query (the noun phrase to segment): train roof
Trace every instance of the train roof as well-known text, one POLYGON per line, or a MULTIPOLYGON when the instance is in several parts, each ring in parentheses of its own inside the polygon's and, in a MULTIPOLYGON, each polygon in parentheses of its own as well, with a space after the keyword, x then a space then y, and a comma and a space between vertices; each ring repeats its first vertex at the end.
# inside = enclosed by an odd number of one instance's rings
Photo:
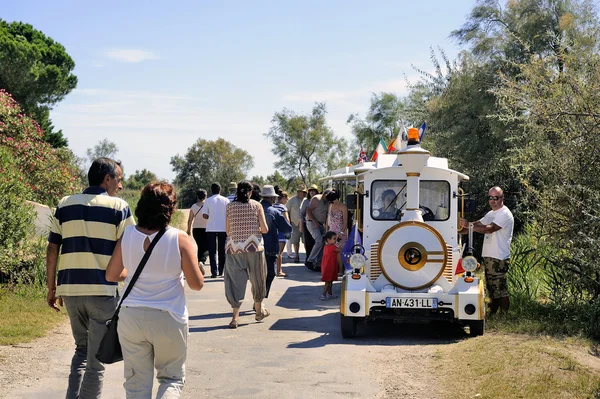
MULTIPOLYGON (((380 154, 376 162, 367 162, 338 169, 332 171, 330 175, 319 179, 319 181, 336 180, 350 180, 354 179, 359 175, 372 170, 394 167, 401 167, 397 154, 380 154)), ((426 167, 444 170, 458 175, 460 181, 470 179, 467 175, 449 168, 447 158, 429 157, 426 167)))

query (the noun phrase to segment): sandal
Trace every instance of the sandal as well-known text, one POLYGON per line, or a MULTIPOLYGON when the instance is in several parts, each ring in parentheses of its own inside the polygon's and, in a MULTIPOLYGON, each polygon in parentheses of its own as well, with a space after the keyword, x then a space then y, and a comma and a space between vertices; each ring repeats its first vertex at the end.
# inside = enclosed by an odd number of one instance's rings
POLYGON ((232 320, 229 324, 229 328, 234 329, 238 328, 238 320, 232 320))
POLYGON ((280 273, 277 273, 277 277, 285 277, 288 275, 282 272, 278 272, 280 273))
POLYGON ((264 308, 261 309, 261 314, 259 315, 258 313, 255 317, 255 320, 258 321, 262 321, 262 320, 270 315, 270 311, 268 309, 264 308))

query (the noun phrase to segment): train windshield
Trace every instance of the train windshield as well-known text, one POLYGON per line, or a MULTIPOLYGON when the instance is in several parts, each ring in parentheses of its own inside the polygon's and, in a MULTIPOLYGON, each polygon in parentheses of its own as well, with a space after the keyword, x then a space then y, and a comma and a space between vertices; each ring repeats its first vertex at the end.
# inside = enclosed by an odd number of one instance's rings
MULTIPOLYGON (((406 208, 406 180, 377 180, 372 183, 371 192, 371 217, 375 220, 400 220, 402 210, 406 208)), ((449 213, 450 195, 450 186, 449 182, 445 181, 422 180, 420 183, 419 199, 424 221, 445 221, 450 217, 449 213)))

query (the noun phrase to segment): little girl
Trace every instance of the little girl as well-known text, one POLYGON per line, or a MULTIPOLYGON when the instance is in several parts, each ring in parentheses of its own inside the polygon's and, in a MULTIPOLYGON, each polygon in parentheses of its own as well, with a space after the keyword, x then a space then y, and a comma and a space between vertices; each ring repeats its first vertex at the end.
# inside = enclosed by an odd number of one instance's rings
POLYGON ((323 237, 324 244, 323 255, 321 265, 322 280, 325 284, 323 290, 320 300, 333 299, 332 290, 333 281, 337 281, 338 275, 338 268, 337 251, 336 253, 337 234, 332 231, 328 231, 323 237))

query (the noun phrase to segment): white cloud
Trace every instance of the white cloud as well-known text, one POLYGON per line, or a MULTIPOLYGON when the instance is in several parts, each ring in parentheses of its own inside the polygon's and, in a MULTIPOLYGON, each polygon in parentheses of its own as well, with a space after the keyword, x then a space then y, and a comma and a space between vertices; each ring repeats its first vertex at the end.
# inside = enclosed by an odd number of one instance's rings
POLYGON ((104 52, 105 56, 111 59, 122 62, 131 63, 137 63, 148 60, 152 60, 159 59, 159 56, 149 51, 138 49, 109 49, 104 52))

